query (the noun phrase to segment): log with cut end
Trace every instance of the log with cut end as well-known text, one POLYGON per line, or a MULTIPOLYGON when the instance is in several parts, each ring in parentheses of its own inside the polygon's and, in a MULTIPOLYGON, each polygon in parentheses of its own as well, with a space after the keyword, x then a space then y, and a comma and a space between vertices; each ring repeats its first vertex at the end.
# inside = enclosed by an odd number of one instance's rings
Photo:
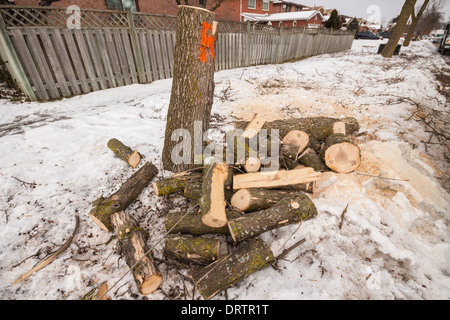
POLYGON ((138 288, 139 293, 143 295, 147 295, 158 289, 161 284, 163 279, 158 270, 151 252, 146 243, 147 238, 145 232, 131 216, 130 214, 125 211, 121 211, 113 214, 111 218, 115 233, 119 241, 121 254, 125 257, 125 261, 130 268, 138 288))
MULTIPOLYGON (((284 137, 290 130, 300 130, 306 133, 312 138, 320 141, 325 139, 330 135, 334 133, 333 129, 336 122, 344 122, 346 134, 350 135, 358 132, 360 127, 358 121, 354 118, 350 117, 342 119, 327 117, 308 117, 306 118, 300 118, 284 119, 267 122, 263 125, 262 129, 272 130, 277 129, 280 137, 284 137)), ((244 121, 235 122, 235 129, 242 129, 246 127, 248 123, 244 121)))
POLYGON ((233 183, 233 189, 235 190, 247 188, 273 188, 307 183, 319 180, 321 174, 320 172, 316 172, 311 168, 301 168, 303 169, 289 170, 290 171, 283 170, 263 172, 240 174, 234 176, 233 183))
POLYGON ((309 135, 305 132, 301 130, 291 130, 283 137, 282 142, 283 144, 287 144, 296 146, 297 148, 296 155, 300 154, 307 147, 309 143, 309 135))
POLYGON ((293 195, 294 191, 282 190, 260 189, 240 189, 235 193, 231 199, 231 205, 241 211, 246 212, 250 212, 264 210, 274 205, 280 201, 280 200, 289 195, 293 195))
POLYGON ((132 175, 128 180, 124 182, 118 190, 107 198, 101 197, 93 202, 93 207, 90 212, 89 215, 94 222, 102 229, 106 231, 112 231, 111 219, 111 215, 115 213, 123 210, 134 201, 135 201, 141 192, 158 173, 158 169, 150 162, 148 162, 132 175))
POLYGON ((329 171, 329 170, 322 158, 311 148, 307 148, 298 158, 298 161, 305 166, 313 168, 316 171, 322 172, 329 171))
POLYGON ((317 215, 317 210, 311 199, 306 194, 301 194, 293 196, 287 196, 271 207, 265 210, 252 212, 233 220, 229 220, 228 224, 233 240, 236 242, 242 241, 259 235, 270 230, 312 218, 317 215))
POLYGON ((226 154, 228 163, 233 163, 237 165, 242 165, 246 172, 256 172, 260 170, 261 164, 258 153, 258 136, 252 135, 251 134, 251 138, 242 136, 239 131, 232 130, 232 131, 227 132, 227 147, 226 154))
POLYGON ((324 152, 324 159, 327 166, 332 170, 339 173, 349 173, 355 170, 360 166, 361 162, 360 150, 358 146, 344 134, 338 133, 332 135, 328 137, 325 143, 324 152))
POLYGON ((177 236, 170 236, 166 238, 164 254, 169 257, 186 262, 190 262, 200 264, 208 264, 218 260, 220 249, 220 241, 217 239, 199 237, 177 236))
MULTIPOLYGON (((170 234, 188 234, 196 236, 200 235, 209 234, 220 234, 225 235, 229 234, 229 230, 227 226, 225 226, 218 228, 209 227, 202 222, 201 215, 200 211, 196 211, 188 212, 181 210, 179 211, 175 211, 169 212, 166 216, 165 223, 165 227, 166 231, 170 234)), ((239 211, 231 209, 227 209, 227 219, 233 219, 241 216, 242 215, 239 211)))
POLYGON ((202 182, 201 180, 197 180, 193 179, 195 180, 191 180, 185 185, 183 194, 187 199, 196 200, 200 200, 202 196, 202 182))
POLYGON ((200 270, 193 275, 194 283, 205 300, 209 300, 222 291, 236 284, 254 272, 261 270, 275 261, 275 258, 269 246, 263 240, 257 239, 252 239, 224 257, 200 270))
POLYGON ((200 178, 200 174, 194 173, 185 172, 185 173, 176 174, 170 177, 153 182, 153 187, 156 195, 161 196, 172 194, 180 191, 184 191, 186 185, 196 178, 200 178))
POLYGON ((91 290, 80 299, 83 300, 111 300, 111 298, 105 293, 108 291, 108 287, 107 282, 103 282, 103 283, 96 287, 91 290))
POLYGON ((255 114, 255 115, 245 128, 242 134, 242 137, 247 138, 252 138, 257 135, 260 130, 264 124, 266 120, 261 116, 257 114, 255 114))
POLYGON ((134 150, 127 146, 117 139, 113 138, 109 140, 107 144, 108 148, 112 150, 118 157, 128 163, 131 167, 136 168, 139 164, 141 160, 141 156, 137 150, 134 150))
POLYGON ((202 184, 202 197, 200 201, 200 207, 202 214, 202 222, 208 226, 217 228, 225 226, 227 222, 225 194, 226 182, 232 172, 226 163, 217 163, 206 166, 204 178, 202 184))

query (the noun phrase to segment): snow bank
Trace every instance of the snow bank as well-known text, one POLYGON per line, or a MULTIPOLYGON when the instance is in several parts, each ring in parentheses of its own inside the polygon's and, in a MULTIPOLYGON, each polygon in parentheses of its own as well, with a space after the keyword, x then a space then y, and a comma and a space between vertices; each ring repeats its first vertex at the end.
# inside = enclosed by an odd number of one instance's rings
MULTIPOLYGON (((269 232, 261 236, 271 247, 275 255, 302 238, 307 241, 279 262, 280 272, 270 267, 250 276, 237 286, 228 290, 228 299, 449 299, 450 292, 449 194, 441 187, 439 179, 449 175, 437 146, 427 152, 421 141, 429 137, 423 124, 411 118, 416 102, 438 110, 444 110, 445 98, 439 93, 433 73, 442 61, 431 44, 417 41, 409 48, 402 48, 402 55, 387 60, 375 54, 379 41, 355 41, 351 51, 319 56, 292 63, 229 70, 217 73, 213 116, 214 138, 230 127, 235 119, 250 119, 256 111, 272 119, 306 116, 356 117, 361 123, 361 135, 357 138, 362 151, 362 165, 355 174, 324 174, 312 199, 320 212, 315 219, 269 232), (348 204, 348 208, 340 228, 342 212, 348 204)), ((99 283, 105 281, 111 286, 120 281, 108 294, 115 299, 140 299, 128 268, 116 252, 115 238, 99 229, 87 216, 93 200, 112 192, 133 173, 122 160, 113 156, 105 144, 113 136, 136 148, 159 168, 165 128, 165 119, 170 98, 171 79, 144 85, 135 85, 102 91, 54 102, 13 104, 3 100, 0 109, 0 213, 0 299, 78 299, 99 283), (71 247, 50 265, 15 287, 10 284, 68 238, 74 226, 76 212, 82 217, 80 231, 71 247)), ((149 242, 158 257, 162 256, 164 230, 163 221, 169 207, 183 205, 183 200, 176 197, 156 198, 150 186, 129 208, 139 223, 150 232, 149 242)), ((183 287, 183 280, 167 266, 160 265, 165 279, 162 288, 147 298, 162 299, 167 295, 176 297, 183 287)), ((193 286, 186 282, 190 293, 193 286)), ((160 177, 168 173, 161 170, 160 177)))

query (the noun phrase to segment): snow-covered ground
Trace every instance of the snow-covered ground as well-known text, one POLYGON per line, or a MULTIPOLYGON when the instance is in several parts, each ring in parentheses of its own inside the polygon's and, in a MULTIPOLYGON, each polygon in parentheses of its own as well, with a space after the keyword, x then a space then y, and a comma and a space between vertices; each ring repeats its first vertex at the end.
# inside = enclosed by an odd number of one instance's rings
MULTIPOLYGON (((402 48, 402 55, 387 60, 375 53, 380 42, 358 40, 350 51, 314 57, 297 62, 237 69, 217 72, 213 118, 216 138, 237 119, 250 119, 256 111, 270 119, 309 116, 356 117, 362 126, 357 140, 362 150, 362 164, 357 173, 345 174, 325 173, 312 197, 319 213, 314 219, 265 233, 261 236, 271 247, 275 255, 302 238, 307 240, 279 263, 279 271, 270 267, 253 274, 234 287, 227 290, 227 299, 450 299, 450 194, 443 188, 449 176, 449 166, 444 154, 449 145, 423 121, 434 115, 433 129, 448 135, 448 103, 441 91, 446 91, 432 73, 443 70, 445 63, 432 44, 425 41, 413 43, 410 48, 402 48), (341 213, 349 205, 340 229, 341 213)), ((101 282, 107 281, 112 299, 141 299, 125 261, 116 252, 116 239, 96 226, 88 216, 92 201, 115 191, 134 171, 114 155, 105 145, 110 138, 115 137, 136 149, 159 168, 171 88, 171 78, 146 85, 135 85, 102 91, 49 103, 16 103, 0 100, 0 293, 0 299, 78 299, 101 282), (70 247, 52 263, 16 286, 12 283, 65 241, 75 227, 75 213, 81 217, 80 230, 70 247)), ((128 209, 150 234, 148 245, 154 247, 155 256, 161 258, 164 244, 164 217, 169 208, 183 204, 179 197, 157 198, 149 186, 128 209)), ((170 266, 159 264, 164 280, 162 288, 146 298, 155 300, 180 297, 192 299, 192 285, 170 266)), ((170 174, 161 169, 159 177, 170 174)), ((224 293, 214 299, 225 299, 224 293)))

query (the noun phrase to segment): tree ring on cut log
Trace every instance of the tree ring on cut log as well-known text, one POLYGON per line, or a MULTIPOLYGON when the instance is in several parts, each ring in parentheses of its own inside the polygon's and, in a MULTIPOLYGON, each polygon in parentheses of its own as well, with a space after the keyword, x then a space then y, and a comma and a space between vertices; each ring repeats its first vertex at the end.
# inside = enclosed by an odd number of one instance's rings
POLYGON ((250 207, 251 201, 251 193, 246 189, 240 189, 235 193, 231 199, 231 205, 241 210, 242 211, 244 211, 250 207))
POLYGON ((152 293, 157 289, 158 289, 161 284, 163 280, 162 276, 159 274, 154 274, 145 280, 139 287, 139 292, 143 295, 148 295, 152 293))
POLYGON ((291 130, 284 136, 283 141, 282 139, 283 144, 291 144, 299 147, 298 152, 297 150, 297 155, 303 151, 307 146, 309 143, 309 136, 306 132, 299 130, 291 130))
POLYGON ((347 142, 343 142, 331 146, 326 150, 325 155, 325 161, 328 167, 332 170, 336 172, 343 173, 349 173, 357 169, 361 163, 360 152, 359 147, 351 143, 347 142))
POLYGON ((261 162, 259 158, 257 157, 248 157, 250 158, 246 159, 244 167, 247 173, 248 172, 258 172, 261 166, 261 162))

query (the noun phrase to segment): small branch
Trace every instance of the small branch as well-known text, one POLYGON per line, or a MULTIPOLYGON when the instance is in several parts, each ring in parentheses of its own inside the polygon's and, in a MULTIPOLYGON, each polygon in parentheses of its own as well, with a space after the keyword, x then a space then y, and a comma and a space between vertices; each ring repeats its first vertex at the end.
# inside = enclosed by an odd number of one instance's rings
POLYGON ((339 229, 342 229, 343 222, 346 211, 347 213, 348 204, 347 204, 341 215, 341 220, 339 225, 339 229))
POLYGON ((402 181, 409 181, 409 179, 398 179, 385 177, 381 176, 373 175, 365 173, 355 171, 356 174, 372 177, 376 178, 389 180, 402 181))
POLYGON ((22 185, 30 185, 32 189, 33 188, 34 188, 38 185, 34 182, 32 182, 32 183, 24 181, 14 176, 10 176, 13 178, 18 181, 22 183, 22 185))

